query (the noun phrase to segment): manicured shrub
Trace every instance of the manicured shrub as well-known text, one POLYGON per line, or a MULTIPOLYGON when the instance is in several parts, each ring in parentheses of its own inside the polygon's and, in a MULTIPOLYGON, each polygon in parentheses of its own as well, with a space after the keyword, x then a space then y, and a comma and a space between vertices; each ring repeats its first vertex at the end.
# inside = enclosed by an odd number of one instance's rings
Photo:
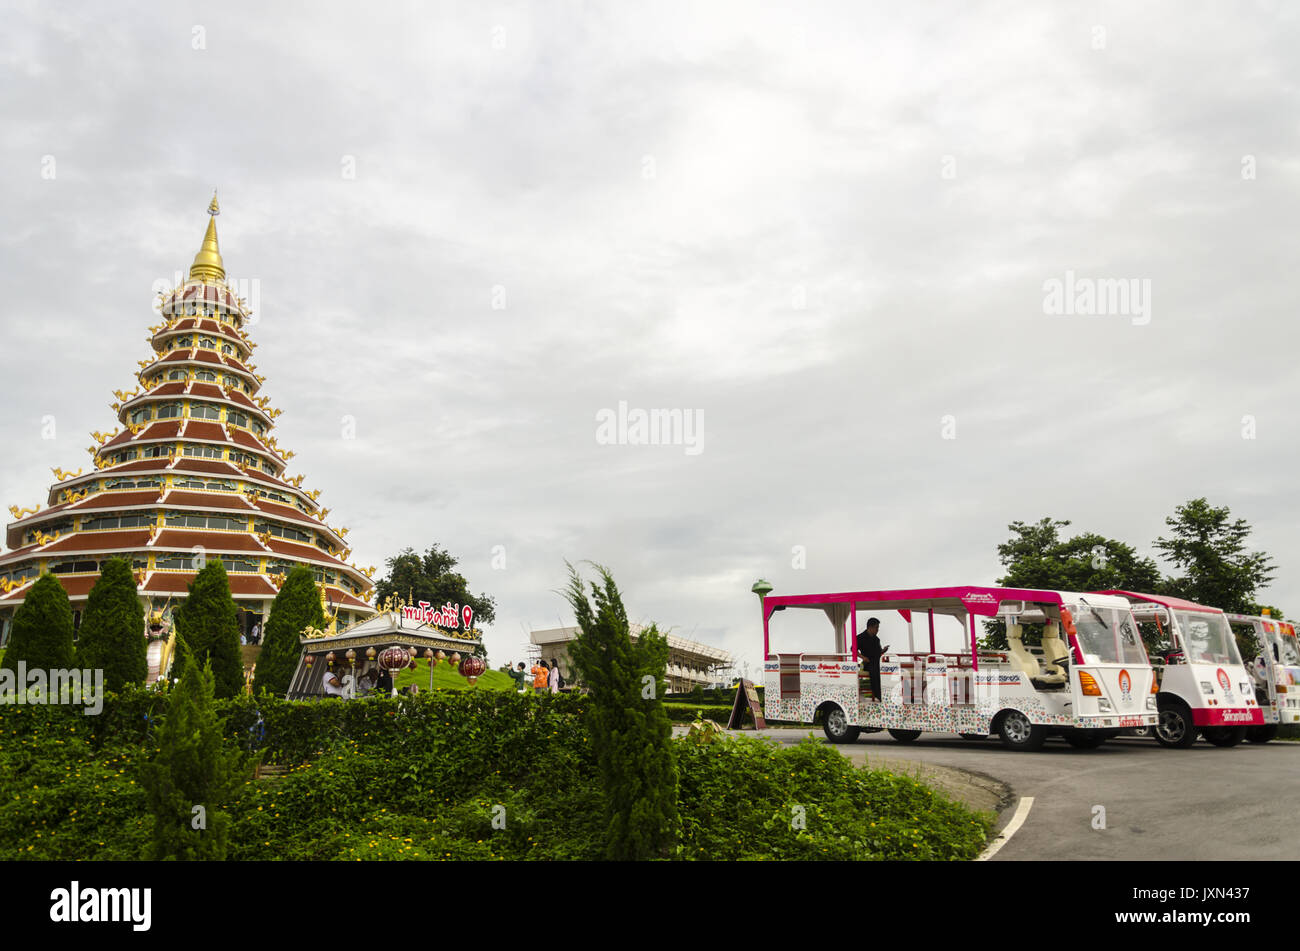
POLYGON ((231 818, 222 807, 241 779, 242 757, 223 742, 223 725, 213 709, 214 678, 209 664, 201 670, 188 657, 179 681, 171 695, 165 719, 158 733, 158 753, 142 770, 142 781, 152 822, 152 835, 148 855, 151 859, 218 860, 225 859, 231 818))
POLYGON ((230 594, 228 578, 223 564, 218 558, 206 562, 190 585, 187 597, 174 612, 178 641, 184 641, 183 647, 178 644, 177 662, 183 664, 187 653, 199 669, 210 662, 215 682, 215 697, 220 698, 232 697, 243 688, 243 671, 236 606, 230 594))
POLYGON ((287 693, 301 654, 299 638, 307 627, 323 628, 325 620, 318 589, 311 569, 304 565, 296 565, 289 573, 274 601, 265 628, 262 650, 254 676, 253 688, 255 693, 264 690, 282 696, 287 693))
POLYGON ((75 656, 73 641, 73 616, 68 596, 57 578, 51 573, 40 577, 27 592, 23 603, 14 614, 11 637, 0 663, 0 667, 17 672, 19 662, 24 661, 27 668, 47 670, 70 669, 74 666, 75 656))
POLYGON ((669 651, 666 639, 654 626, 642 630, 634 643, 619 592, 608 569, 596 565, 602 583, 592 585, 590 602, 579 574, 570 565, 570 584, 565 594, 573 608, 579 632, 569 651, 579 679, 589 688, 592 703, 587 722, 601 776, 608 826, 605 857, 620 860, 660 857, 672 852, 677 832, 677 777, 671 748, 671 724, 660 694, 669 651))
POLYGON ((129 683, 143 683, 148 673, 144 627, 144 613, 138 596, 136 583, 128 562, 123 559, 111 559, 104 564, 99 579, 91 590, 80 627, 77 648, 77 664, 86 669, 104 669, 104 689, 116 692, 129 683))

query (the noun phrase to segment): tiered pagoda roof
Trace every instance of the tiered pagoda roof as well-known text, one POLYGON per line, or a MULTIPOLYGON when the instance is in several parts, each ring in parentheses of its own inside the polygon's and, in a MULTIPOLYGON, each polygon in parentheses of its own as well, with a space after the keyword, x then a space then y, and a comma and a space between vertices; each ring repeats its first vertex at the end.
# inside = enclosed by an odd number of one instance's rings
POLYGON ((255 345, 243 328, 252 315, 246 303, 228 286, 214 222, 219 209, 215 195, 202 245, 183 285, 159 296, 160 323, 150 328, 151 357, 139 362, 135 390, 115 391, 118 426, 112 433, 92 432, 92 468, 69 473, 58 468, 44 507, 21 509, 13 505, 3 541, 10 550, 0 554, 0 610, 20 604, 40 572, 55 572, 75 604, 85 599, 107 557, 127 557, 134 565, 140 595, 163 602, 183 597, 203 558, 220 557, 226 565, 235 600, 269 604, 288 569, 299 562, 312 567, 327 603, 352 619, 373 615, 371 568, 362 571, 348 562, 347 530, 330 527, 318 502, 319 491, 302 489, 303 477, 285 475, 291 453, 279 447, 272 432, 278 412, 260 392, 263 381, 251 359, 255 345))

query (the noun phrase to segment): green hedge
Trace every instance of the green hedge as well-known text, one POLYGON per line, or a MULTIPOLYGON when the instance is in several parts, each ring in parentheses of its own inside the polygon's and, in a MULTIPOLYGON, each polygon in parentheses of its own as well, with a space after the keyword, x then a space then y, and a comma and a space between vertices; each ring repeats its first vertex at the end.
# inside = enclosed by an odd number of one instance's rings
MULTIPOLYGON (((239 697, 216 704, 227 719, 227 741, 291 765, 284 777, 246 782, 226 807, 232 818, 228 858, 314 860, 359 859, 595 859, 603 853, 604 802, 582 718, 588 705, 584 697, 519 695, 508 692, 449 691, 440 695, 343 701, 288 701, 239 697)), ((788 749, 747 737, 721 737, 708 742, 683 737, 673 742, 680 775, 678 858, 822 858, 855 859, 971 858, 983 847, 990 817, 977 816, 907 777, 857 768, 837 750, 812 740, 788 749)), ((156 750, 153 740, 166 696, 133 689, 107 700, 102 716, 87 717, 71 707, 0 706, 0 859, 135 859, 148 840, 147 812, 138 778, 141 766, 156 750)))

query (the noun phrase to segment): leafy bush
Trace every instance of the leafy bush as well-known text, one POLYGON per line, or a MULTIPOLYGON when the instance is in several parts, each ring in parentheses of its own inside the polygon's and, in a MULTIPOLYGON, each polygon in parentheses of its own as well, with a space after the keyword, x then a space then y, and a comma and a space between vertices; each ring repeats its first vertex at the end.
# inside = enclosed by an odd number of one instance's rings
MULTIPOLYGON (((290 701, 242 696, 212 704, 225 723, 224 751, 259 752, 289 766, 284 777, 244 781, 222 807, 230 816, 228 860, 456 859, 461 860, 590 860, 604 858, 607 838, 606 804, 586 723, 589 697, 518 695, 510 692, 446 691, 431 695, 351 701, 290 701)), ((909 777, 855 767, 836 750, 814 741, 788 749, 751 737, 718 736, 703 744, 684 738, 671 741, 679 779, 676 804, 682 833, 672 855, 680 859, 958 859, 976 856, 985 840, 990 818, 973 814, 909 777), (794 805, 803 808, 802 829, 796 826, 794 805)), ((157 752, 171 692, 132 688, 106 698, 101 716, 84 716, 77 707, 0 705, 0 859, 136 859, 149 842, 148 808, 142 786, 143 767, 157 752)))

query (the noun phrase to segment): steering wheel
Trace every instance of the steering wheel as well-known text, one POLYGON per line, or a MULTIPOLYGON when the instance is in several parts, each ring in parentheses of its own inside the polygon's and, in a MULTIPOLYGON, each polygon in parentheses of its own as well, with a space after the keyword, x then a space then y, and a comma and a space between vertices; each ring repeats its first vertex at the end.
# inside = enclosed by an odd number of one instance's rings
POLYGON ((1071 656, 1068 654, 1051 662, 1055 666, 1059 666, 1068 671, 1071 661, 1071 656))

